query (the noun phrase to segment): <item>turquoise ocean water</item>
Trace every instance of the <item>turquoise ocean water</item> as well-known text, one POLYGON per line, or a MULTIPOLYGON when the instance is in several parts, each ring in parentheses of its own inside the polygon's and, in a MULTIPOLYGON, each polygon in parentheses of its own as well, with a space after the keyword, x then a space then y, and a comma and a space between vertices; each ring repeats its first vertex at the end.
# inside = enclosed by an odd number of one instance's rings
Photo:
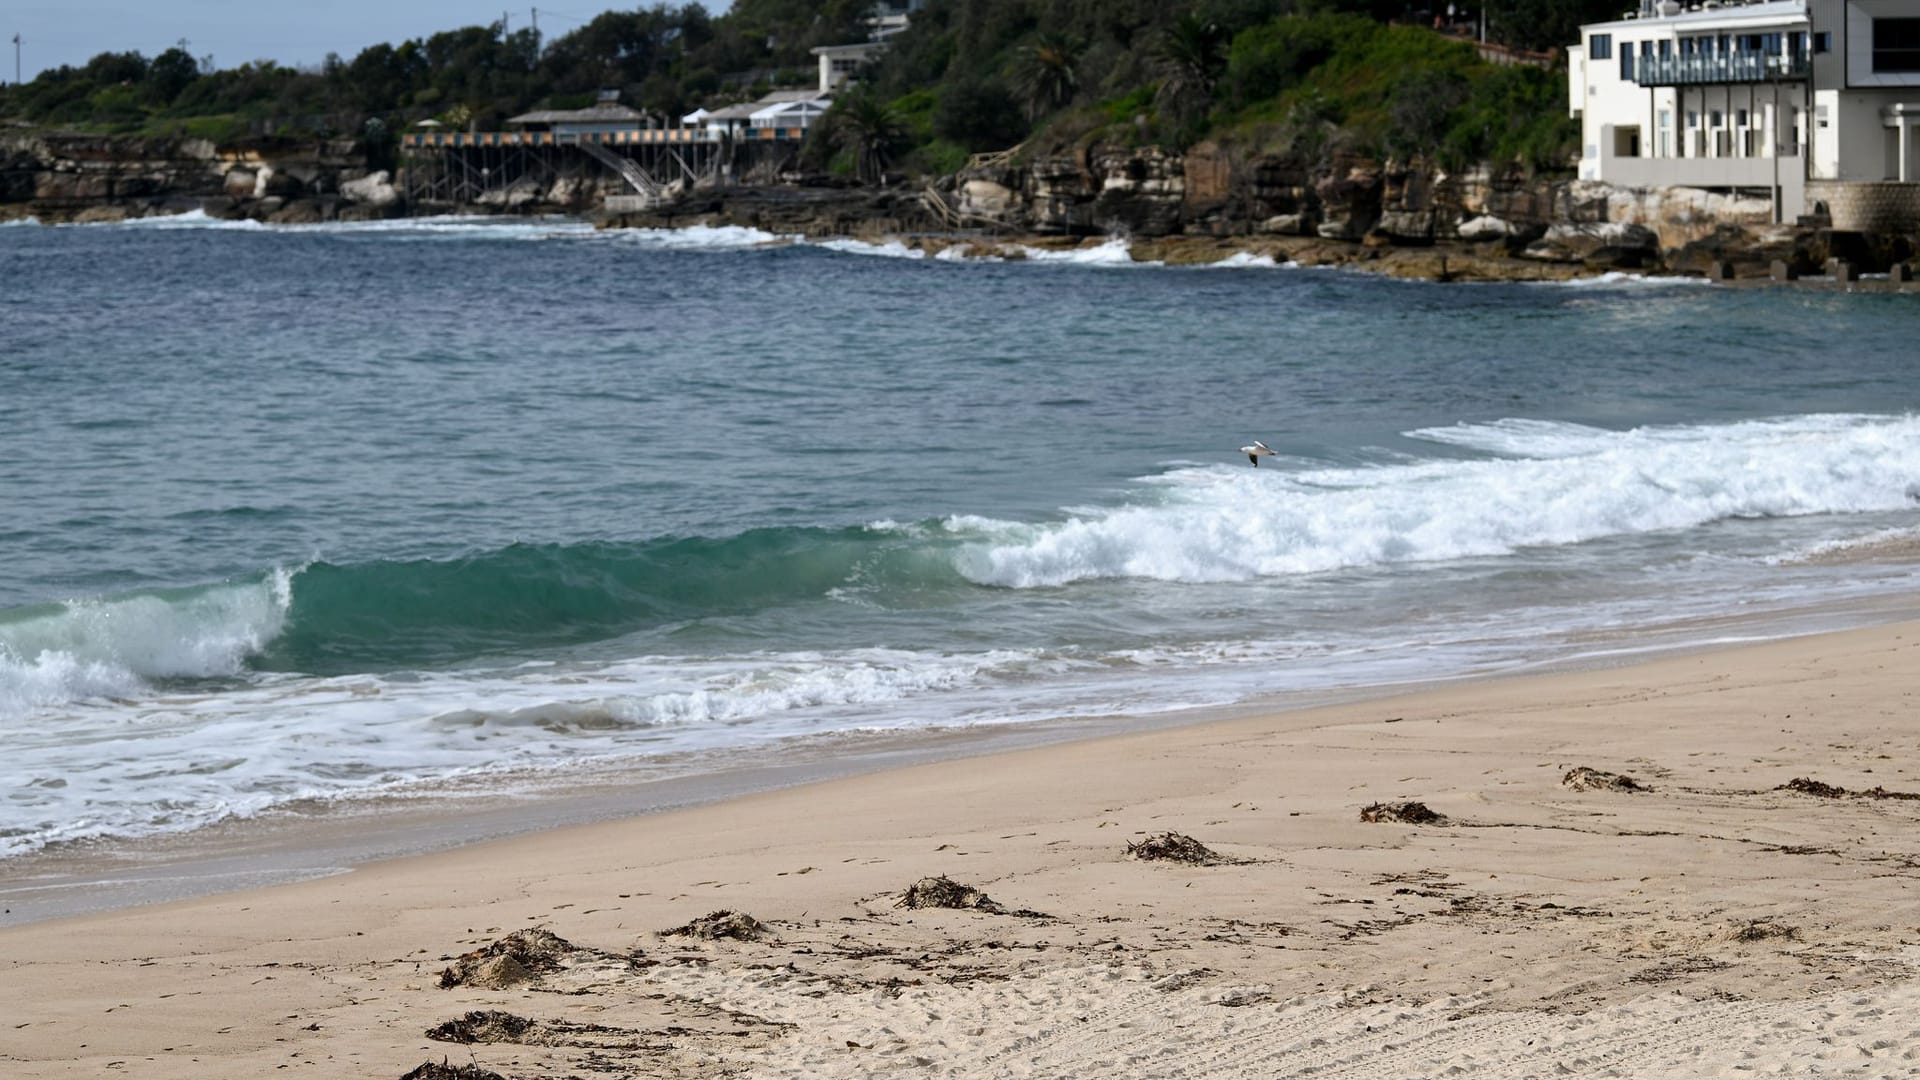
POLYGON ((574 221, 452 221, 277 229, 193 218, 101 227, 0 226, 0 857, 190 833, 222 821, 401 796, 564 787, 590 769, 857 742, 864 734, 1145 716, 1307 692, 1607 659, 1640 649, 1781 633, 1869 617, 1915 586, 1912 562, 1848 556, 1920 529, 1920 298, 1603 280, 1572 285, 1438 286, 1240 260, 1212 269, 1132 265, 1120 244, 1019 262, 952 261, 853 243, 783 243, 745 230, 597 233, 574 221), (1279 451, 1255 470, 1235 448, 1257 437, 1279 451))

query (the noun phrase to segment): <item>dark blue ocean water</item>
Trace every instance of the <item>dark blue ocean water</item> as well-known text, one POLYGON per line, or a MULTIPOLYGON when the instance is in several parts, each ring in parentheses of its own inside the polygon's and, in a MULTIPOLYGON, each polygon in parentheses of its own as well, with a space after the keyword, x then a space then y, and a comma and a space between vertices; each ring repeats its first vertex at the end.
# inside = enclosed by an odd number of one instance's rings
POLYGON ((577 222, 454 222, 276 229, 190 220, 110 226, 0 228, 0 783, 0 855, 85 836, 149 836, 287 805, 539 774, 564 783, 569 767, 859 730, 948 727, 1228 704, 1316 688, 1464 674, 1730 633, 1778 633, 1803 612, 1911 589, 1911 565, 1873 556, 1920 524, 1920 297, 1608 280, 1571 285, 1442 286, 1250 263, 1199 269, 1132 265, 1118 246, 1002 264, 919 259, 896 247, 786 243, 740 230, 597 234, 577 222), (1235 448, 1257 437, 1279 452, 1255 470, 1235 448))

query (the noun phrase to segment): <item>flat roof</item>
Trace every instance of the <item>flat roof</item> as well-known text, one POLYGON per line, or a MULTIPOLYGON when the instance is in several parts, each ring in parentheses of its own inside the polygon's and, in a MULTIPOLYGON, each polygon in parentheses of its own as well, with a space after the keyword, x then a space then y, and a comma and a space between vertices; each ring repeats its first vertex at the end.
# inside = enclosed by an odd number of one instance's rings
POLYGON ((621 104, 601 104, 586 109, 572 110, 544 110, 531 112, 508 118, 507 123, 585 123, 630 121, 647 119, 646 114, 621 104))
POLYGON ((1645 18, 1630 18, 1584 25, 1581 30, 1620 30, 1645 29, 1681 32, 1715 29, 1747 29, 1808 23, 1808 6, 1805 0, 1768 0, 1758 3, 1742 3, 1734 0, 1711 7, 1702 4, 1696 9, 1683 10, 1671 15, 1657 15, 1645 18))

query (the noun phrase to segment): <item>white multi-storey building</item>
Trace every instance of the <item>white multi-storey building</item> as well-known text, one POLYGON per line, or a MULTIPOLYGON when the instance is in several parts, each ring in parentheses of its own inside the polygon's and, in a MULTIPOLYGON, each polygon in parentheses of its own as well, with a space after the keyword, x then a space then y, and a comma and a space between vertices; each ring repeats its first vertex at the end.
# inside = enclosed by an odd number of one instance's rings
POLYGON ((1620 20, 1582 27, 1582 41, 1569 50, 1570 108, 1582 125, 1580 177, 1634 187, 1686 187, 1772 194, 1778 216, 1788 221, 1805 212, 1832 208, 1838 226, 1842 211, 1828 201, 1898 203, 1920 213, 1920 28, 1920 0, 1643 0, 1620 20))

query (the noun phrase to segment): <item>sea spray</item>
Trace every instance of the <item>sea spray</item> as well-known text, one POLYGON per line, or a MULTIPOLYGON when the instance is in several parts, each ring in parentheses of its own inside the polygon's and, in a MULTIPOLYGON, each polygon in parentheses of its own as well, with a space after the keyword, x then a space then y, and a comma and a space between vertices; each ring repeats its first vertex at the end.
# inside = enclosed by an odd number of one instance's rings
POLYGON ((274 571, 252 582, 149 592, 0 612, 0 719, 20 716, 34 708, 68 701, 132 696, 151 679, 234 676, 282 630, 290 603, 291 571, 274 571))
POLYGON ((1357 468, 1231 469, 1216 467, 1176 469, 1151 481, 1162 488, 1161 498, 1038 526, 975 520, 955 523, 988 537, 965 550, 959 563, 970 580, 1014 588, 1051 587, 1092 579, 1137 578, 1196 583, 1505 555, 1527 547, 1576 544, 1608 537, 1681 529, 1729 519, 1891 511, 1910 508, 1920 487, 1920 419, 1835 416, 1613 432, 1571 425, 1513 421, 1410 432, 1409 436, 1503 455, 1481 460, 1431 460, 1357 468))

